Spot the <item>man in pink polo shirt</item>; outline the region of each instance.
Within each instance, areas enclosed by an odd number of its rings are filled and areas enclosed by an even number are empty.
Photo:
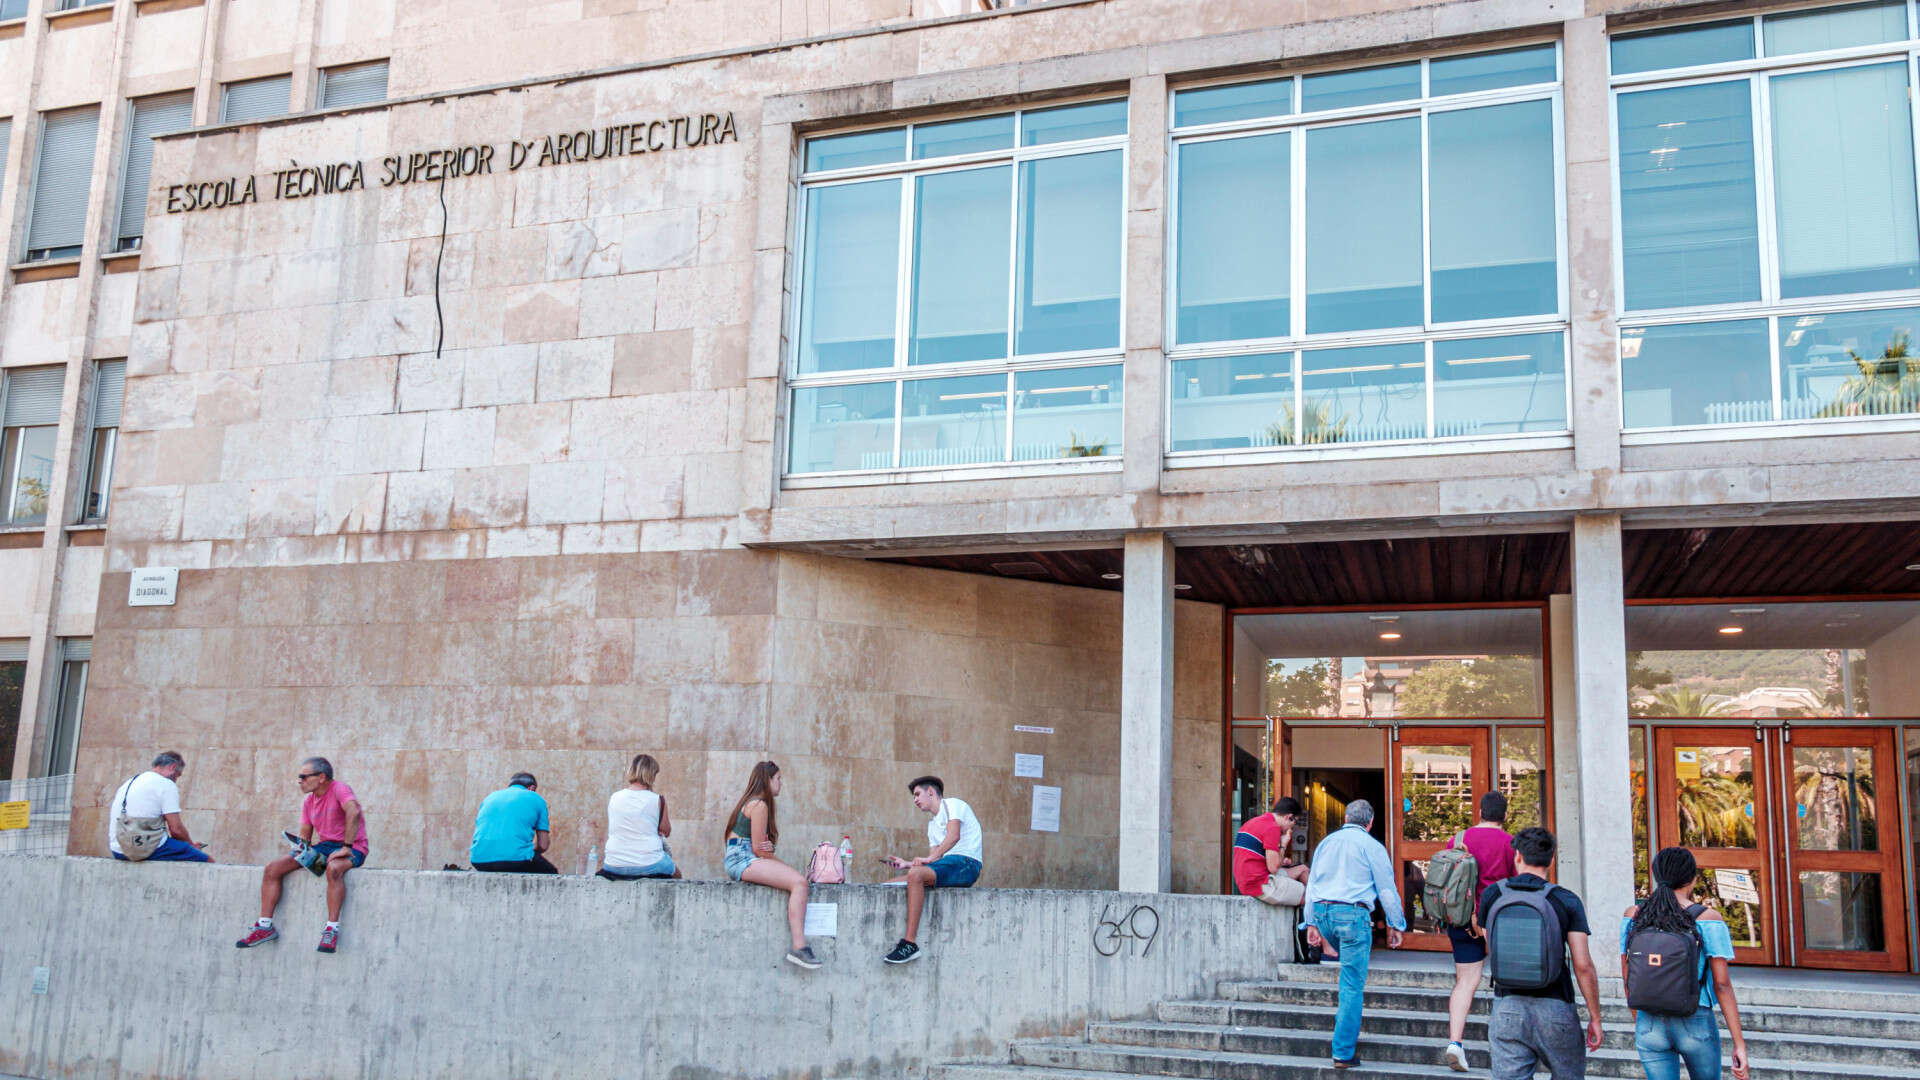
[[[318,952],[334,953],[338,945],[340,912],[346,895],[345,874],[364,863],[369,848],[363,811],[349,786],[334,779],[332,764],[322,757],[311,757],[302,763],[296,778],[304,795],[299,835],[284,834],[297,845],[291,854],[278,858],[264,867],[261,894],[261,916],[246,936],[236,942],[236,947],[247,948],[278,938],[272,916],[281,896],[284,876],[303,867],[327,879],[328,921],[318,944]]]

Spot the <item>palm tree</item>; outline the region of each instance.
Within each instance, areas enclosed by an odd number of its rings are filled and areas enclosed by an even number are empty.
[[[1695,781],[1681,783],[1676,797],[1682,842],[1686,846],[1724,848],[1748,848],[1756,846],[1756,833],[1750,809],[1754,792],[1751,772],[1737,775],[1723,774],[1704,775]]]
[[[1725,701],[1709,701],[1709,695],[1684,687],[1675,686],[1658,691],[1651,699],[1642,704],[1638,715],[1650,717],[1704,717],[1724,715],[1727,705]]]
[[[1920,357],[1909,356],[1909,335],[1905,330],[1893,334],[1879,356],[1866,359],[1850,348],[1847,355],[1855,363],[1858,373],[1847,378],[1828,405],[1819,412],[1819,417],[1866,416],[1910,412],[1920,407]]]

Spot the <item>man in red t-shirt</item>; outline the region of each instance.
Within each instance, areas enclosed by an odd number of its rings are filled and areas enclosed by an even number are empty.
[[[1308,867],[1294,864],[1290,856],[1292,834],[1302,812],[1302,806],[1292,797],[1280,797],[1270,811],[1244,822],[1234,840],[1234,875],[1237,888],[1243,894],[1273,905],[1299,906],[1304,899]]]
[[[345,874],[363,864],[368,854],[368,837],[364,813],[351,788],[334,778],[333,767],[325,757],[311,757],[302,762],[296,778],[304,797],[299,834],[282,833],[295,846],[293,853],[271,861],[263,870],[260,918],[236,946],[246,949],[278,938],[273,919],[285,876],[303,867],[327,879],[327,923],[321,935],[318,952],[335,953],[339,936],[339,920],[346,893]]]
[[[1508,799],[1498,791],[1484,794],[1480,801],[1480,821],[1448,842],[1447,847],[1462,846],[1473,855],[1478,869],[1476,896],[1482,895],[1491,884],[1514,876],[1516,872],[1515,852],[1504,824],[1508,811]],[[1462,1043],[1466,1022],[1488,952],[1483,933],[1478,926],[1476,917],[1473,927],[1447,927],[1456,969],[1456,981],[1449,1000],[1449,1042],[1444,1053],[1446,1063],[1457,1072],[1467,1070],[1467,1060]]]

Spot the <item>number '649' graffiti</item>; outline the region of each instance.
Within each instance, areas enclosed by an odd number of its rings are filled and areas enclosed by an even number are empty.
[[[1117,919],[1112,917],[1111,904],[1104,906],[1093,932],[1093,944],[1100,955],[1108,957],[1116,956],[1126,949],[1131,955],[1144,957],[1150,950],[1159,930],[1159,919],[1156,909],[1146,905],[1134,905]]]

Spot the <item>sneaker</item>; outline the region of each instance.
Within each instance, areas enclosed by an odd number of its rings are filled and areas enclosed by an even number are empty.
[[[901,938],[893,949],[883,957],[884,962],[894,965],[905,964],[917,959],[921,955],[921,951],[916,944]]]
[[[804,969],[812,970],[823,966],[808,945],[798,949],[790,949],[785,955],[786,961]]]
[[[330,954],[336,951],[339,934],[338,927],[329,926],[324,928],[316,951]]]
[[[1332,1067],[1337,1070],[1345,1070],[1355,1068],[1359,1063],[1359,1059],[1357,1057],[1346,1059],[1332,1059]]]
[[[235,943],[237,948],[248,948],[277,939],[277,928],[255,924],[246,935]]]
[[[1450,1042],[1446,1047],[1444,1053],[1445,1062],[1454,1072],[1466,1072],[1469,1067],[1467,1057],[1461,1044],[1457,1042]]]

